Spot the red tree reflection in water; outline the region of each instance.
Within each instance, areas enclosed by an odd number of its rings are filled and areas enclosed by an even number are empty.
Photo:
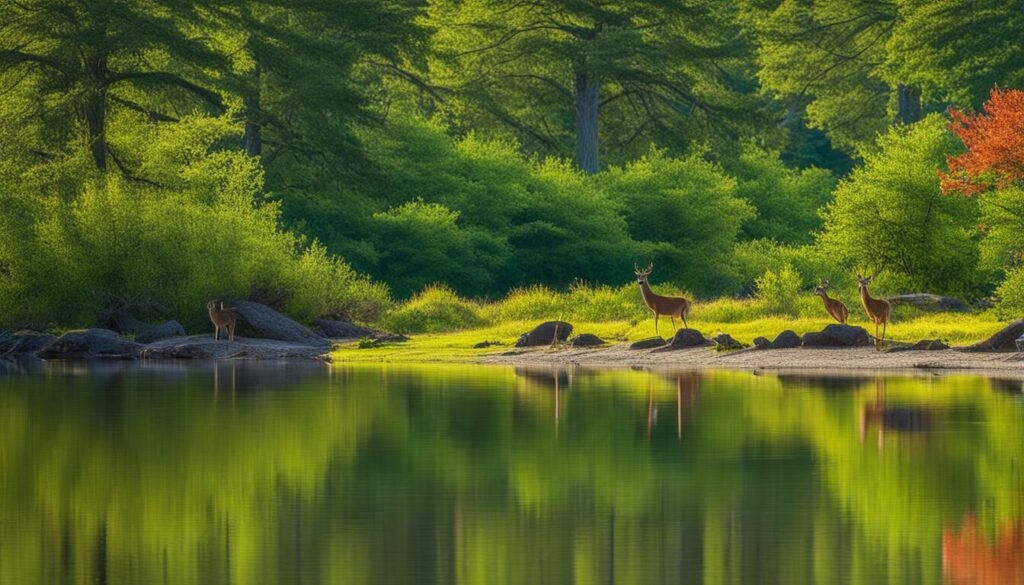
[[[992,542],[979,528],[974,515],[966,517],[958,533],[954,528],[947,528],[943,535],[943,562],[945,574],[949,582],[956,584],[998,585],[1011,584],[1024,584],[1024,532],[1020,523],[1007,523],[999,531],[998,537]]]

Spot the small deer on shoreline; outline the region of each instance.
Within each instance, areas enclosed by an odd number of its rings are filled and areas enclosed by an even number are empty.
[[[879,341],[884,344],[887,323],[890,319],[891,311],[891,307],[888,301],[881,299],[876,299],[870,296],[867,286],[878,274],[880,270],[868,277],[864,277],[858,273],[857,277],[862,305],[869,319],[874,322],[876,343]],[[878,339],[878,327],[880,323],[882,326],[882,337]]]
[[[650,310],[654,313],[656,329],[656,334],[659,334],[659,315],[669,315],[675,329],[675,318],[680,317],[684,323],[684,327],[688,328],[686,318],[691,305],[690,301],[682,297],[671,297],[658,295],[651,290],[648,281],[648,277],[653,269],[653,262],[646,269],[642,270],[636,265],[634,266],[635,272],[644,302]]]
[[[828,280],[824,280],[815,290],[815,294],[822,298],[826,310],[828,314],[840,323],[846,323],[849,311],[845,304],[839,300],[830,298],[827,293],[827,289],[831,286]]]
[[[210,301],[207,305],[210,318],[215,327],[215,340],[219,340],[219,335],[222,329],[226,330],[229,340],[233,342],[235,335],[235,329],[237,324],[238,314],[237,309],[233,307],[229,307],[225,308],[223,301],[219,301],[219,309],[217,301]]]

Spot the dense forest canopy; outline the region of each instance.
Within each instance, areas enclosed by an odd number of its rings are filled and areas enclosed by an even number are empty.
[[[883,269],[877,286],[892,292],[924,291],[998,300],[1006,312],[1024,310],[1024,178],[990,156],[993,136],[1021,153],[1024,68],[1019,38],[1024,16],[1021,2],[778,0],[643,0],[638,2],[578,0],[213,0],[23,0],[0,4],[0,323],[86,324],[117,305],[133,304],[198,320],[206,297],[245,297],[267,302],[304,319],[325,315],[374,320],[392,303],[439,282],[466,296],[494,298],[513,288],[539,284],[561,288],[577,282],[618,285],[629,280],[633,263],[654,261],[656,281],[706,297],[750,293],[772,258],[789,257],[804,284]]]

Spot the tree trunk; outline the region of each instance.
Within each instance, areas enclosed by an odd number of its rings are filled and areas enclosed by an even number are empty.
[[[105,121],[106,93],[105,89],[96,89],[87,95],[84,107],[84,116],[87,128],[90,149],[96,166],[101,170],[106,170],[106,160],[107,146],[105,134]]]
[[[245,119],[244,133],[242,140],[242,146],[247,155],[254,157],[262,155],[262,139],[261,128],[257,120],[260,110],[260,83],[261,69],[257,62],[254,72],[254,86],[252,91],[247,93],[243,99],[243,107]]]
[[[911,85],[898,84],[896,89],[897,93],[897,105],[896,124],[910,124],[918,121],[922,118],[921,91],[919,86]]]
[[[588,175],[595,174],[598,170],[598,128],[599,106],[599,82],[583,73],[577,73],[575,80],[576,130],[577,166]]]

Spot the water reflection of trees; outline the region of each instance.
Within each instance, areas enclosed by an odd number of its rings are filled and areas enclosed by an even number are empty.
[[[982,501],[994,527],[1020,518],[1021,455],[1021,405],[978,379],[887,379],[882,404],[872,378],[847,393],[799,390],[770,376],[552,370],[527,374],[503,369],[401,368],[333,368],[330,375],[234,368],[236,400],[224,401],[228,370],[185,369],[166,376],[54,374],[44,386],[20,376],[0,384],[0,583],[90,582],[105,558],[108,582],[496,582],[661,582],[665,581],[906,582],[941,580],[943,534]],[[929,433],[888,424],[884,452],[860,440],[860,412],[883,412],[868,432],[886,424],[886,408],[913,408],[930,413]]]

